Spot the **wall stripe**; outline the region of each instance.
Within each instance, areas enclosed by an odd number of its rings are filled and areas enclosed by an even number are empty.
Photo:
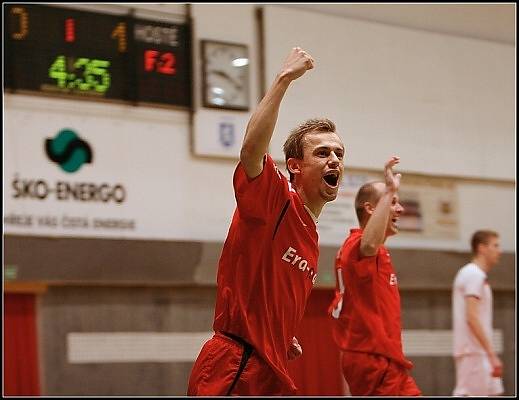
[[[67,359],[69,363],[77,364],[86,363],[172,362],[193,362],[198,355],[203,344],[212,337],[213,332],[174,332],[168,333],[146,332],[90,332],[88,333],[68,333],[67,338]],[[403,330],[403,345],[405,356],[452,356],[452,330]],[[503,334],[501,330],[494,330],[493,343],[497,353],[501,354],[503,350]]]
[[[407,356],[452,356],[452,349],[453,335],[451,330],[403,330],[403,344],[404,354]],[[503,350],[503,335],[502,330],[493,330],[493,346],[497,353],[501,354]]]
[[[91,333],[68,333],[67,338],[67,359],[69,363],[106,363],[129,362],[191,362],[195,360],[199,353],[203,343],[212,337],[213,332],[182,332],[168,333],[146,332],[120,332],[100,333],[95,332]]]

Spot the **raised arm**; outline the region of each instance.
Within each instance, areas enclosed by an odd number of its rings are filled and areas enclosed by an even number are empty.
[[[363,231],[360,248],[362,256],[372,256],[377,254],[378,249],[384,242],[386,238],[386,232],[392,204],[395,196],[399,188],[401,176],[400,174],[394,174],[393,167],[401,161],[399,157],[393,156],[385,165],[384,169],[385,181],[385,189],[380,198],[376,206]]]
[[[249,178],[253,178],[257,176],[262,172],[263,166],[263,158],[268,148],[278,116],[280,105],[286,91],[290,83],[301,76],[308,70],[314,68],[314,61],[312,57],[299,47],[294,47],[285,61],[283,67],[276,77],[273,83],[259,104],[249,121],[240,154],[240,158],[246,173]]]

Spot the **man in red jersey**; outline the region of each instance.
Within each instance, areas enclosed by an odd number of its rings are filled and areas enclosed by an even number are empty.
[[[216,333],[203,347],[193,367],[189,382],[188,395],[288,395],[296,393],[296,388],[287,371],[288,360],[297,357],[302,351],[294,335],[296,329],[303,316],[308,297],[316,279],[319,252],[316,224],[324,204],[335,199],[343,171],[344,146],[335,131],[335,125],[327,119],[313,119],[305,122],[291,132],[284,146],[286,165],[290,175],[290,181],[280,172],[267,152],[282,99],[290,83],[315,66],[312,57],[297,46],[291,51],[276,78],[250,119],[240,154],[240,161],[235,171],[233,181],[237,205],[219,263],[217,278],[217,295],[213,328]]]
[[[401,175],[393,173],[393,167],[399,163],[399,157],[393,157],[384,165],[385,182],[373,182],[363,185],[356,194],[355,207],[361,229],[351,229],[350,234],[337,254],[335,265],[337,282],[336,295],[329,310],[335,321],[333,331],[334,339],[342,351],[342,363],[343,373],[353,396],[416,396],[422,393],[408,372],[413,365],[404,357],[401,340],[401,324],[400,299],[396,276],[389,253],[384,244],[387,238],[398,233],[397,221],[404,208],[399,203],[398,191]]]

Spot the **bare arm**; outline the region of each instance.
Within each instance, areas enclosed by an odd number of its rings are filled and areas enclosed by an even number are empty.
[[[276,77],[272,85],[263,98],[249,121],[240,154],[240,158],[246,173],[249,178],[253,178],[257,176],[262,172],[263,166],[263,158],[268,149],[277,119],[281,102],[290,83],[301,76],[308,70],[313,68],[314,62],[311,56],[300,48],[296,47],[292,49],[281,70]]]
[[[472,332],[484,349],[488,356],[493,369],[492,376],[497,377],[502,375],[503,366],[501,361],[494,351],[489,338],[485,334],[478,315],[479,303],[479,299],[470,296],[465,298],[467,322]]]
[[[399,163],[399,157],[393,156],[385,165],[384,171],[386,187],[384,192],[380,198],[368,222],[364,228],[360,248],[361,256],[371,256],[376,255],[379,247],[384,243],[389,216],[393,198],[399,188],[401,176],[399,173],[395,175],[392,169],[395,165]]]

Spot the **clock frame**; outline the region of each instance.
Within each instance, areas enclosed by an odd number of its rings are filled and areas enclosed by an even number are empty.
[[[203,106],[209,108],[235,110],[248,111],[250,107],[249,57],[247,45],[235,43],[210,40],[201,40],[202,64],[202,102]]]

